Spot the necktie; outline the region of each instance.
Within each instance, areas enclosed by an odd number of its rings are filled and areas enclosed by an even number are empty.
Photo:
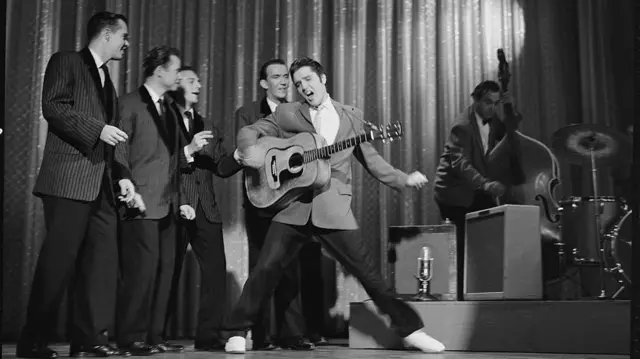
[[[111,81],[107,64],[106,63],[102,65],[101,68],[103,71],[105,79],[104,77],[104,79],[103,88],[107,88],[108,85],[111,84]]]
[[[105,62],[101,67],[105,76],[102,93],[103,97],[103,103],[104,103],[108,118],[108,123],[112,122],[113,112],[113,97],[114,95],[112,90],[113,86],[110,77],[108,68]]]
[[[162,117],[164,114],[164,102],[163,98],[159,98],[157,102],[159,106],[158,107],[158,114]]]
[[[185,123],[185,124],[187,128],[187,132],[190,134],[192,134],[194,129],[194,123],[193,116],[191,112],[192,111],[185,111],[185,115],[187,119],[187,123]]]
[[[324,107],[324,105],[320,105],[319,107],[318,105],[317,111],[312,121],[313,125],[316,130],[318,134],[322,135],[321,129],[322,123],[322,115]]]

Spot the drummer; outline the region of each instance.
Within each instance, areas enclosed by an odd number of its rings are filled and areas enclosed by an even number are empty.
[[[521,115],[512,114],[513,118],[498,119],[497,109],[508,102],[513,105],[508,92],[501,93],[500,85],[494,81],[484,81],[477,85],[471,94],[473,103],[458,116],[453,125],[438,166],[434,186],[434,194],[443,220],[448,219],[455,224],[457,231],[457,247],[459,255],[464,253],[465,214],[493,207],[497,204],[495,200],[506,193],[506,186],[490,176],[487,156],[506,134],[506,123],[520,123]],[[462,280],[458,280],[458,292],[462,293]],[[458,271],[459,275],[463,272],[459,266]],[[463,262],[458,260],[459,265]]]

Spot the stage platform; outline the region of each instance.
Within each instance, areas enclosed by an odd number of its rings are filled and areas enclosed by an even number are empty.
[[[630,349],[630,301],[598,301],[466,301],[408,302],[418,311],[426,325],[426,332],[444,343],[448,351],[523,353],[550,353],[587,355],[591,358],[593,354],[611,354],[629,357]],[[371,301],[350,304],[349,348],[355,349],[402,348],[401,339],[388,329],[389,322],[387,316],[381,316]],[[502,353],[502,358],[509,358]]]
[[[417,358],[440,359],[585,359],[585,355],[566,355],[499,353],[471,353],[449,352],[441,354],[425,354],[418,352],[391,350],[351,349],[343,345],[338,345],[331,341],[332,345],[320,347],[313,351],[309,352],[282,350],[268,352],[264,351],[249,351],[243,355],[228,354],[221,352],[194,352],[192,342],[179,342],[186,346],[186,351],[179,354],[171,354],[155,355],[149,358],[184,359],[230,359],[237,358],[256,359],[260,358],[287,359],[377,359],[410,359]],[[2,353],[2,358],[15,358],[15,345],[3,344]],[[68,345],[56,345],[51,347],[59,352],[60,358],[68,356]],[[589,355],[589,359],[625,359],[629,356]]]

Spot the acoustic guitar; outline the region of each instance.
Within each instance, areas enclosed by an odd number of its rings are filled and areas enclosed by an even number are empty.
[[[327,184],[331,177],[331,169],[329,161],[331,155],[362,143],[376,140],[391,141],[402,136],[402,127],[400,123],[394,123],[381,128],[373,125],[368,132],[328,145],[323,137],[314,133],[301,133],[287,139],[276,138],[267,136],[259,138],[256,145],[264,159],[264,165],[258,169],[245,167],[245,187],[249,200],[255,207],[270,211],[278,211],[286,207],[309,190],[321,188]]]

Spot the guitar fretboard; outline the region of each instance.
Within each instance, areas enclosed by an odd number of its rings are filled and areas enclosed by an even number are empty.
[[[303,155],[304,164],[318,159],[327,158],[333,154],[348,148],[353,147],[361,143],[370,141],[374,139],[373,132],[370,132],[337,142],[331,145],[326,146],[319,148],[313,150],[305,151]]]

